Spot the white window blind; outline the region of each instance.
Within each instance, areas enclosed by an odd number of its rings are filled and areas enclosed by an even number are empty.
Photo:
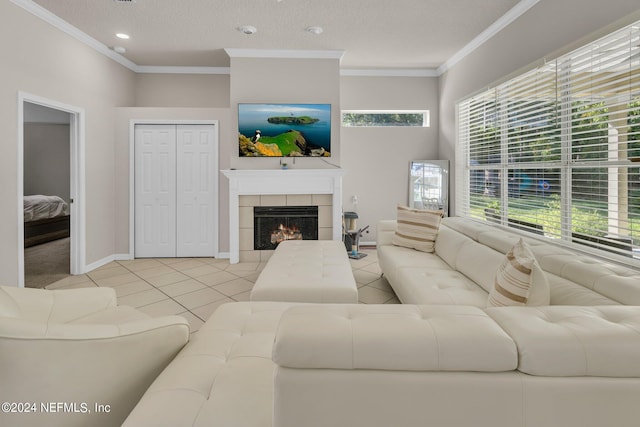
[[[458,214],[488,221],[609,253],[632,258],[640,245],[640,103],[640,21],[506,82],[460,102],[457,106],[458,137],[456,159]]]

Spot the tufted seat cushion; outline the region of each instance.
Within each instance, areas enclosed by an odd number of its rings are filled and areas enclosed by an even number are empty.
[[[492,308],[485,310],[516,342],[520,356],[518,370],[531,375],[563,377],[580,376],[615,377],[640,377],[640,312],[637,307],[615,306],[584,307],[568,306],[548,306],[546,307],[510,307]]]
[[[287,309],[279,325],[273,352],[273,361],[280,366],[292,368],[371,369],[409,371],[460,371],[501,372],[515,370],[517,362],[517,350],[512,340],[479,308],[464,306],[365,305],[364,305],[306,305]]]
[[[276,330],[282,314],[292,304],[272,302],[241,302],[221,305],[186,346],[150,387],[125,422],[124,427],[228,426],[241,427],[271,426],[273,398],[273,378],[275,366],[272,361],[272,350]]]
[[[397,272],[396,291],[408,301],[424,301],[430,304],[465,305],[485,308],[488,294],[463,274],[455,270],[419,267],[412,268],[407,267],[401,269]],[[416,283],[421,284],[416,287]]]
[[[411,288],[415,286],[412,282],[401,281],[399,277],[400,272],[407,268],[420,268],[430,270],[451,270],[451,267],[441,258],[436,254],[422,252],[407,248],[390,245],[383,245],[377,247],[378,262],[388,281],[398,285],[393,289],[402,303],[415,303],[416,301],[411,299],[409,295],[405,295],[404,289],[406,284],[407,291],[411,292]]]

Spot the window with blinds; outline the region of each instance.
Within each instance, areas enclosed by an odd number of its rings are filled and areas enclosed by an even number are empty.
[[[640,21],[513,79],[460,102],[457,106],[458,139],[456,148],[457,198],[457,214],[495,223],[548,237],[623,256],[640,258],[640,67]]]

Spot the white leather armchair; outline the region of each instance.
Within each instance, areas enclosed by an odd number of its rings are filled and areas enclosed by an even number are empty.
[[[95,288],[51,291],[0,286],[0,401],[3,405],[0,415],[0,425],[51,426],[115,426],[121,424],[153,381],[189,340],[189,326],[186,320],[178,316],[151,317],[131,307],[118,306],[115,291],[110,288]]]

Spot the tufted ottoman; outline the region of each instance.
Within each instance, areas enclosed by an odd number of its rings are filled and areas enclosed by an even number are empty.
[[[358,292],[345,246],[341,241],[327,240],[291,240],[280,243],[260,275],[253,288],[251,295],[251,301],[276,301],[322,303],[358,303]]]

